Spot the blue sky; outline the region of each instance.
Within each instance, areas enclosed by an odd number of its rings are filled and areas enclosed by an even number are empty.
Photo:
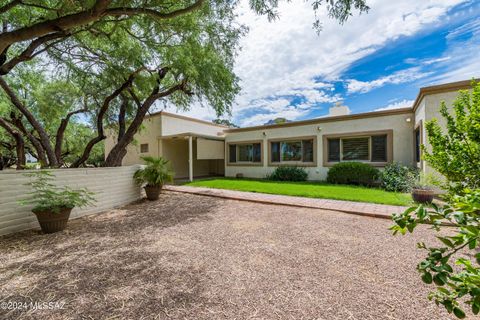
[[[232,109],[231,120],[242,126],[259,125],[277,117],[284,117],[290,120],[300,120],[328,115],[330,107],[339,100],[354,113],[411,106],[420,87],[437,84],[480,77],[480,1],[476,0],[400,0],[392,1],[372,0],[368,2],[371,8],[370,13],[354,16],[345,25],[340,25],[321,11],[318,15],[323,23],[323,29],[319,35],[311,28],[315,17],[308,2],[296,0],[280,5],[280,19],[269,23],[266,18],[257,16],[250,11],[245,2],[239,9],[239,21],[249,27],[250,31],[242,41],[242,48],[235,69],[241,80],[242,91]],[[214,118],[213,111],[195,107],[183,114],[206,119]]]

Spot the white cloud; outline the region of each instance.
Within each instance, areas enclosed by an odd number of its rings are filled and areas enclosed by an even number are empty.
[[[280,19],[270,23],[265,17],[255,15],[248,7],[248,0],[243,0],[239,10],[239,21],[249,26],[250,32],[241,41],[242,50],[237,59],[235,71],[241,79],[242,91],[233,107],[233,121],[243,126],[263,123],[278,116],[293,120],[308,116],[311,111],[323,103],[331,104],[341,99],[330,82],[342,80],[342,73],[354,62],[376,51],[388,42],[404,36],[410,36],[436,23],[440,23],[448,9],[466,0],[431,0],[427,1],[409,0],[397,0],[393,6],[390,1],[372,0],[368,2],[371,8],[370,13],[352,17],[342,27],[337,21],[329,19],[325,11],[319,11],[318,16],[323,23],[323,29],[319,35],[313,30],[314,13],[308,1],[280,2]],[[419,70],[408,69],[394,75],[369,82],[350,82],[348,87],[357,92],[363,92],[386,83],[399,83],[425,77],[424,73]],[[196,106],[186,114],[203,118],[215,118],[214,113]],[[295,97],[296,108],[292,105]]]
[[[431,72],[422,72],[420,67],[414,67],[407,69],[396,72],[392,74],[375,80],[369,81],[359,81],[354,79],[348,80],[347,85],[348,93],[365,93],[377,88],[381,87],[387,84],[399,84],[409,82],[423,78],[431,74]]]
[[[414,100],[408,100],[404,99],[404,100],[397,102],[392,103],[386,106],[375,109],[374,111],[379,111],[397,109],[404,108],[408,108],[413,106]]]

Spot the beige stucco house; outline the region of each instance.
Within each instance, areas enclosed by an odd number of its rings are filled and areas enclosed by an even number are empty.
[[[459,89],[470,89],[470,80],[439,85],[421,88],[412,107],[355,114],[337,115],[288,123],[239,128],[234,129],[204,121],[168,113],[163,111],[149,115],[144,122],[144,129],[136,135],[136,143],[130,146],[126,156],[123,161],[124,165],[142,163],[140,157],[145,155],[162,156],[170,160],[177,178],[182,179],[214,175],[224,175],[230,177],[241,175],[245,177],[263,178],[278,166],[285,165],[293,165],[305,167],[311,180],[325,180],[329,167],[340,161],[362,161],[382,169],[388,162],[396,161],[406,165],[417,166],[426,171],[430,170],[423,162],[420,156],[420,145],[424,144],[428,147],[424,123],[436,117],[443,124],[439,111],[440,102],[445,101],[450,108]],[[115,137],[109,136],[105,144],[106,154],[113,146]]]

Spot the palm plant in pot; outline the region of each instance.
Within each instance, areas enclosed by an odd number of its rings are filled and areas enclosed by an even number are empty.
[[[36,215],[41,228],[44,233],[52,233],[64,230],[66,227],[72,210],[75,206],[81,208],[93,203],[95,201],[93,193],[84,188],[77,189],[73,189],[67,186],[62,187],[58,187],[53,184],[54,176],[51,172],[43,170],[24,174],[32,179],[27,185],[31,187],[32,191],[28,193],[29,197],[20,203],[24,205],[33,205],[32,212]]]
[[[135,181],[140,185],[144,187],[148,200],[157,200],[163,186],[166,182],[173,182],[174,172],[170,168],[169,161],[161,157],[157,158],[149,156],[146,156],[141,158],[146,164],[145,166],[139,169],[135,172],[134,177]]]
[[[438,179],[431,174],[427,174],[421,173],[418,178],[416,183],[412,187],[412,197],[415,202],[425,204],[429,204],[433,201],[436,191],[434,186],[439,184]]]

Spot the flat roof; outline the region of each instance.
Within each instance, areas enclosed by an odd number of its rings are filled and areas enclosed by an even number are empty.
[[[203,120],[198,119],[177,114],[168,112],[162,110],[162,111],[155,112],[147,115],[144,117],[147,118],[162,115],[189,121],[205,124],[219,127],[224,128],[229,128],[228,126],[214,123],[209,121]]]
[[[293,121],[280,124],[262,125],[238,128],[230,128],[224,131],[226,132],[234,132],[251,131],[265,129],[270,129],[288,127],[305,125],[335,121],[342,121],[354,119],[377,117],[389,115],[412,113],[417,109],[420,102],[425,95],[467,89],[471,88],[472,80],[461,81],[443,84],[425,87],[421,88],[412,107],[394,109],[388,110],[374,111],[354,114],[334,116],[326,116],[318,118],[297,121]]]
[[[424,87],[420,88],[419,92],[412,106],[412,107],[387,110],[375,111],[354,114],[334,116],[326,116],[318,118],[303,120],[289,122],[280,124],[262,125],[238,128],[231,128],[227,126],[207,121],[168,112],[163,110],[149,114],[145,118],[161,115],[214,126],[225,129],[224,132],[234,132],[251,131],[255,130],[297,126],[334,121],[341,121],[364,118],[377,117],[388,115],[403,114],[415,112],[424,96],[426,95],[467,89],[471,88],[472,80],[463,80],[449,83]]]

